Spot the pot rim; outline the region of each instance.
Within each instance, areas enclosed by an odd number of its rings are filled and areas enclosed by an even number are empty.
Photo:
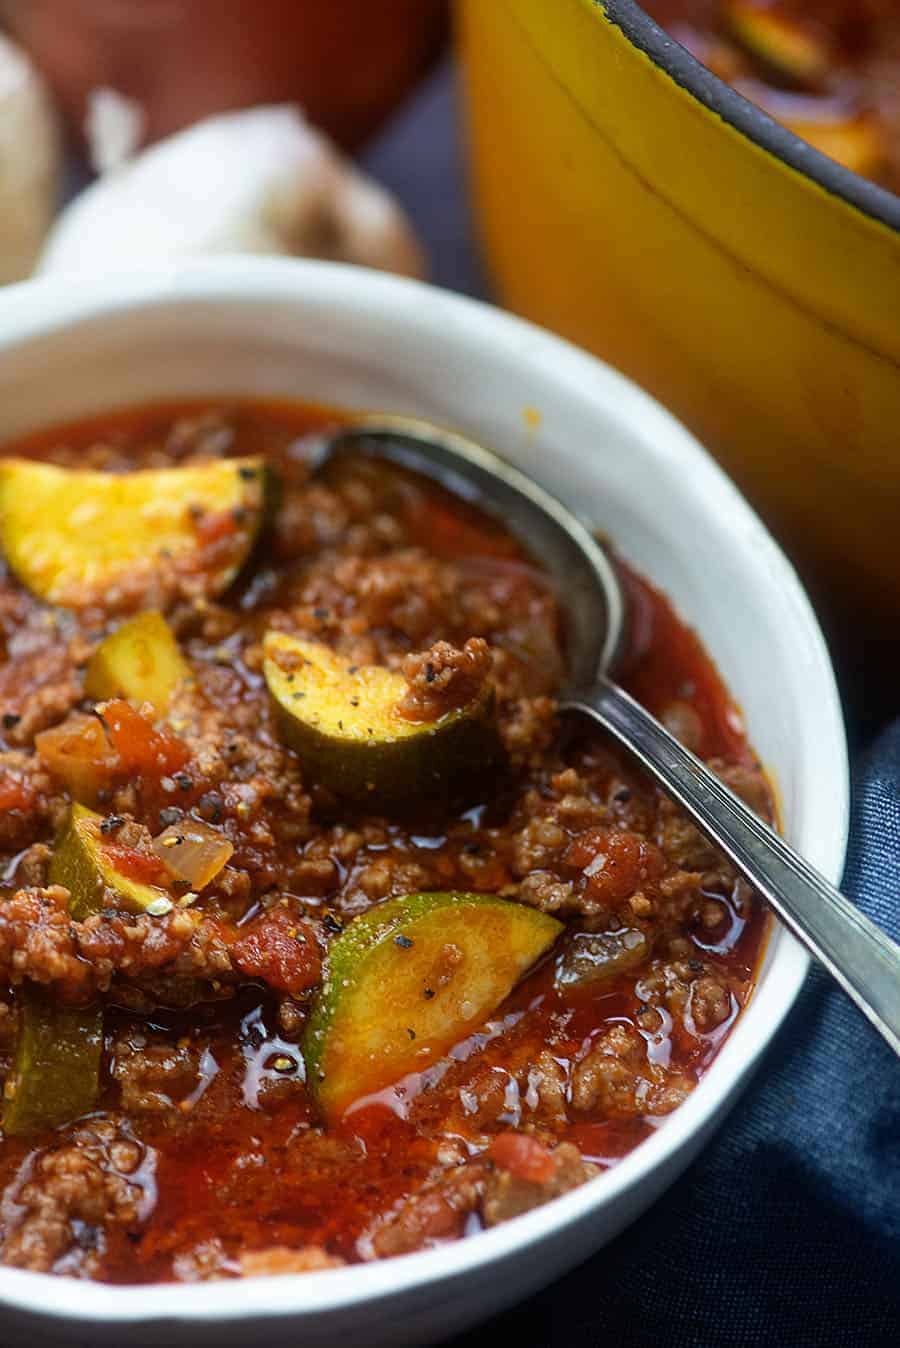
[[[634,0],[589,0],[591,8],[602,13],[621,31],[628,41],[706,107],[747,138],[834,196],[881,224],[900,233],[900,196],[840,165],[774,119],[713,73],[673,38]]]

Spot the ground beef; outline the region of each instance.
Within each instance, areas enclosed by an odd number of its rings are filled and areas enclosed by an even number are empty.
[[[540,870],[525,876],[515,893],[519,901],[547,913],[553,914],[558,912],[579,911],[579,905],[576,899],[574,885],[570,882],[558,880],[552,872]]]
[[[397,706],[398,713],[409,721],[433,722],[452,711],[469,704],[479,696],[490,674],[492,659],[487,642],[482,638],[470,638],[460,650],[447,641],[438,641],[426,651],[407,657],[401,666],[409,688]]]
[[[0,977],[17,983],[24,979],[53,986],[66,1002],[83,1002],[110,987],[113,978],[138,982],[165,973],[187,981],[236,982],[242,975],[264,983],[275,990],[297,996],[319,983],[321,964],[321,936],[317,924],[298,915],[295,901],[279,900],[239,930],[225,917],[209,915],[199,908],[180,909],[162,916],[136,915],[109,909],[78,922],[68,917],[69,893],[62,886],[20,890],[10,900],[0,900]]]
[[[524,1213],[581,1184],[599,1173],[597,1168],[583,1161],[576,1147],[566,1142],[550,1150],[526,1134],[500,1133],[495,1139],[484,1158],[447,1168],[407,1199],[360,1243],[364,1257],[382,1257],[413,1252],[459,1235],[468,1217],[476,1212],[485,1226],[492,1226]]]
[[[577,1111],[597,1111],[609,1118],[625,1118],[668,1113],[680,1103],[696,1084],[684,1074],[669,1072],[665,1067],[648,1059],[647,1045],[641,1034],[631,1027],[617,1024],[602,1034],[587,1054],[575,1067],[572,1085],[572,1104]]]
[[[600,1173],[596,1166],[584,1162],[577,1148],[570,1143],[562,1143],[551,1151],[525,1135],[499,1134],[488,1150],[495,1167],[487,1174],[482,1203],[482,1214],[485,1225],[489,1227],[523,1214],[580,1185]]]
[[[200,1074],[200,1062],[203,1046],[197,1042],[181,1041],[174,1044],[148,1041],[147,1036],[136,1029],[121,1034],[110,1047],[110,1073],[121,1089],[121,1107],[127,1114],[156,1113],[175,1109],[196,1087]]]
[[[173,1274],[178,1281],[189,1283],[209,1281],[238,1274],[240,1269],[236,1260],[229,1258],[219,1237],[210,1237],[177,1254],[173,1261]]]
[[[168,968],[181,975],[214,981],[235,976],[229,947],[234,931],[224,922],[191,910],[177,911],[163,917],[104,912],[75,923],[68,915],[69,893],[59,885],[43,889],[21,890],[9,899],[0,901],[0,976],[17,983],[25,978],[56,988],[64,1001],[81,1002],[108,988],[114,975],[137,979],[150,972]]]
[[[727,987],[711,976],[706,975],[697,979],[692,985],[690,1001],[690,1015],[697,1030],[701,1033],[709,1033],[723,1023],[731,1014],[733,1007],[731,995]]]
[[[558,720],[556,697],[566,678],[559,594],[500,526],[400,470],[340,456],[312,477],[309,441],[277,413],[191,410],[142,422],[141,437],[121,428],[43,443],[41,454],[116,471],[234,453],[269,453],[280,475],[281,503],[250,564],[227,593],[210,600],[174,574],[157,576],[155,591],[191,672],[164,712],[115,700],[99,719],[84,692],[84,670],[100,639],[117,625],[109,605],[70,613],[45,607],[0,569],[0,985],[0,1076],[9,1070],[29,981],[61,1001],[103,1004],[105,1043],[97,1112],[51,1136],[2,1139],[0,1235],[8,1262],[83,1276],[193,1280],[310,1269],[426,1247],[524,1212],[594,1175],[574,1141],[615,1159],[689,1094],[750,992],[763,928],[757,899],[674,806],[592,727]],[[509,995],[444,1055],[420,1054],[406,1078],[355,1104],[337,1130],[326,1124],[304,1066],[303,1039],[329,949],[356,916],[405,893],[451,890],[497,895],[561,918],[565,933]],[[315,638],[356,664],[379,663],[407,677],[409,710],[428,719],[476,698],[489,680],[508,763],[489,787],[472,773],[471,797],[448,814],[417,801],[389,818],[345,806],[281,738],[263,676],[263,639],[269,629]],[[651,588],[629,576],[637,617],[622,671],[632,690],[766,818],[773,816],[769,792],[702,650]],[[100,912],[74,922],[66,889],[48,884],[54,839],[69,815],[69,786],[100,812],[113,858],[149,877],[158,832],[200,819],[232,845],[231,858],[198,894],[153,872],[172,894],[171,912],[134,914],[110,887],[98,893]],[[76,730],[97,748],[94,774],[76,783],[58,751]],[[444,957],[459,968],[463,950],[448,941]],[[161,1201],[153,1209],[151,1179],[156,1158]]]
[[[512,765],[523,768],[537,761],[550,747],[557,732],[557,704],[553,698],[546,696],[522,697],[507,704],[502,708],[500,718],[500,733]]]
[[[469,1070],[452,1107],[442,1118],[441,1132],[464,1135],[486,1146],[497,1127],[527,1125],[531,1132],[552,1135],[554,1130],[567,1124],[567,1072],[553,1056],[551,1049],[543,1049],[535,1056],[528,1045],[510,1045],[501,1066],[491,1058]]]
[[[44,838],[56,828],[67,812],[68,804],[39,760],[21,751],[0,752],[0,849],[12,853]]]
[[[108,1232],[112,1226],[137,1227],[152,1205],[155,1154],[136,1140],[124,1122],[110,1118],[86,1121],[68,1131],[58,1143],[32,1156],[2,1197],[4,1235],[0,1256],[9,1264],[34,1271],[92,1276],[102,1262]]]
[[[467,1163],[446,1170],[404,1202],[399,1209],[378,1225],[373,1234],[362,1238],[359,1251],[363,1257],[385,1257],[413,1252],[461,1235],[467,1216],[476,1210],[483,1195],[488,1171],[487,1166],[479,1163]]]
[[[319,1246],[306,1246],[299,1249],[292,1249],[282,1246],[273,1246],[266,1249],[243,1253],[239,1259],[241,1273],[245,1276],[268,1276],[297,1273],[314,1272],[341,1267],[346,1263],[343,1259],[329,1254]]]

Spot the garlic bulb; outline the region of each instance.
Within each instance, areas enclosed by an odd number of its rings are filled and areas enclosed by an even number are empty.
[[[108,172],[81,193],[59,216],[40,261],[39,272],[91,273],[147,265],[181,255],[235,251],[300,255],[343,260],[410,275],[423,273],[422,252],[402,211],[387,193],[356,170],[322,135],[312,129],[298,110],[287,105],[260,107],[209,118],[155,145]]]
[[[31,271],[51,222],[59,189],[60,163],[60,142],[55,115],[44,85],[31,63],[20,49],[0,35],[0,283],[22,279]]]

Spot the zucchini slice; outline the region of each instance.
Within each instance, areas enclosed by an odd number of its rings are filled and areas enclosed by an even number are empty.
[[[803,120],[799,117],[782,115],[773,104],[764,108],[796,134],[820,151],[852,171],[864,177],[878,178],[883,171],[887,161],[887,148],[883,128],[874,116],[865,110],[849,116],[839,111],[835,116]]]
[[[15,1057],[3,1109],[3,1130],[8,1135],[29,1135],[59,1126],[91,1110],[97,1098],[103,1040],[103,1015],[101,1006],[73,1007],[57,1004],[42,987],[27,986],[24,993]],[[104,884],[113,888],[137,910],[146,910],[152,902],[163,900],[171,908],[171,900],[164,890],[144,884],[116,871],[108,857],[104,857],[100,816],[75,803],[52,860],[49,875],[50,884],[61,884],[70,890],[69,913],[77,920],[82,920],[101,908]]]
[[[324,784],[345,799],[377,808],[412,807],[423,801],[447,801],[479,792],[504,760],[496,724],[493,688],[487,683],[471,702],[432,721],[410,721],[397,710],[408,689],[403,675],[380,666],[355,666],[322,644],[270,631],[264,641],[264,671],[282,738],[299,756],[311,780]]]
[[[108,840],[101,831],[102,816],[77,803],[72,805],[69,818],[54,852],[49,875],[50,883],[64,886],[70,890],[70,911],[73,917],[80,919],[99,909],[104,886],[110,889],[133,911],[159,914],[172,909],[172,898],[167,889],[150,881],[169,878],[166,866],[153,854],[137,853],[119,846],[112,834]]]
[[[30,986],[25,990],[15,1057],[3,1110],[3,1132],[9,1136],[26,1136],[60,1126],[84,1114],[94,1107],[98,1091],[103,1038],[103,1017],[101,1007],[69,1007],[54,1003],[43,988]]]
[[[531,908],[488,895],[450,892],[413,894],[382,903],[354,920],[330,948],[326,979],[314,1005],[303,1043],[309,1085],[326,1119],[335,1120],[353,1103],[423,1068],[476,1028],[503,1000],[528,969],[552,944],[563,929],[560,921]]]
[[[160,716],[165,713],[176,690],[191,678],[190,668],[182,655],[170,627],[161,614],[155,611],[146,611],[126,621],[115,631],[101,641],[87,667],[84,686],[86,696],[98,700],[122,697],[139,705],[145,701],[151,703]]]
[[[103,1012],[101,1006],[71,1007],[55,1003],[43,988],[30,986],[25,989],[15,1057],[3,1108],[3,1131],[8,1135],[29,1135],[57,1127],[91,1110],[97,1101],[103,1043]],[[75,803],[49,868],[49,883],[63,885],[70,890],[69,913],[79,921],[100,910],[105,886],[111,888],[135,910],[161,913],[172,908],[172,900],[164,889],[145,883],[116,868],[124,863],[128,849],[121,848],[117,859],[113,842],[107,844],[100,829],[102,817]],[[134,853],[132,858],[153,866],[154,858]]]
[[[133,606],[143,584],[151,590],[163,573],[174,574],[198,594],[213,595],[226,589],[248,558],[261,528],[269,474],[260,458],[227,459],[207,463],[118,474],[89,470],[75,470],[20,458],[0,459],[0,543],[8,564],[25,586],[49,603],[75,609],[97,604],[109,608]]]
[[[771,10],[745,0],[730,0],[725,8],[726,20],[731,33],[755,59],[780,76],[803,84],[816,81],[827,73],[832,54],[826,41],[807,28]]]

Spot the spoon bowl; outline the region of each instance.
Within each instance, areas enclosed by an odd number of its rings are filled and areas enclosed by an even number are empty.
[[[341,455],[362,453],[378,457],[433,480],[458,497],[471,502],[503,524],[530,555],[536,558],[555,582],[564,601],[564,618],[570,682],[574,688],[590,688],[601,673],[614,671],[621,654],[626,621],[625,599],[613,564],[585,524],[540,485],[492,451],[455,432],[440,429],[423,420],[398,416],[361,417],[320,440],[315,465],[318,469]]]

